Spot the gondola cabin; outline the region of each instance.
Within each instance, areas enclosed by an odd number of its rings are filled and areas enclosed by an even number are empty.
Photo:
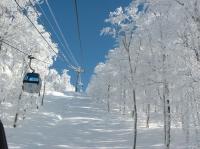
[[[22,87],[23,91],[30,93],[40,93],[42,82],[39,74],[37,73],[31,72],[33,73],[27,73],[24,78],[23,81],[23,85]]]

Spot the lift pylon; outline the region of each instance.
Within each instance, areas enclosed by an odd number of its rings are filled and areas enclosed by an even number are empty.
[[[77,77],[75,87],[75,92],[78,92],[82,90],[83,84],[81,80],[81,73],[85,72],[83,71],[85,70],[80,67],[79,67],[75,69],[76,74],[77,72]]]

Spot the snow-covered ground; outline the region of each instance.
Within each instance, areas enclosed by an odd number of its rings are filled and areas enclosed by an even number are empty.
[[[40,111],[35,113],[28,118],[16,128],[6,128],[7,136],[7,140],[9,144],[9,149],[58,149],[67,148],[76,149],[89,148],[93,149],[98,148],[98,149],[117,148],[131,148],[131,139],[132,129],[130,123],[124,119],[119,117],[116,115],[110,114],[104,110],[103,105],[97,104],[93,100],[86,97],[77,96],[71,95],[55,94],[46,96],[45,101],[45,105],[38,110]]]
[[[133,137],[132,124],[133,124],[132,120],[119,115],[118,113],[108,113],[105,109],[105,105],[96,102],[89,98],[85,96],[81,96],[72,94],[65,95],[61,93],[56,93],[46,96],[44,107],[41,107],[38,112],[33,113],[29,116],[16,128],[6,128],[7,140],[9,145],[9,149],[80,149],[128,149],[132,148],[132,141]],[[140,128],[138,132],[138,142],[137,149],[163,149],[162,141],[161,128],[148,129],[144,128]],[[174,144],[172,140],[172,148],[174,149],[178,148],[183,149],[183,146],[181,147],[182,142]],[[172,133],[180,139],[179,133],[175,133],[179,130],[175,129]]]

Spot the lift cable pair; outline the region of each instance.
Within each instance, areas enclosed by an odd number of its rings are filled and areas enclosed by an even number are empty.
[[[67,62],[68,63],[72,66],[76,66],[77,67],[79,65],[77,61],[73,55],[70,48],[69,47],[67,42],[64,37],[55,17],[54,13],[53,13],[51,8],[49,4],[46,2],[48,5],[47,5],[51,15],[61,35],[61,39],[58,35],[50,21],[45,13],[43,9],[39,4],[38,7],[39,8],[47,23],[53,32],[55,36],[64,50],[65,49],[67,50],[62,51],[61,49],[61,53],[65,58]],[[38,12],[36,8],[33,3],[29,0],[30,5],[32,6],[40,21],[41,23],[42,21]],[[65,41],[63,45],[63,43],[62,40]],[[68,49],[68,51],[69,54],[66,53]],[[71,57],[72,59],[69,58]]]
[[[79,65],[77,61],[72,53],[68,43],[65,37],[64,36],[62,31],[55,16],[53,11],[47,0],[45,0],[46,3],[50,13],[55,23],[56,27],[57,27],[62,39],[64,43],[65,49],[68,50],[69,54],[69,57],[71,57],[73,61],[77,68]]]
[[[67,49],[61,41],[61,40],[58,35],[53,26],[49,20],[47,16],[44,11],[40,5],[37,6],[40,8],[40,9],[43,15],[45,20],[46,20],[49,25],[49,26],[53,32],[55,36],[57,39],[57,40],[63,48],[63,49]],[[64,55],[62,56],[64,57],[68,64],[70,64],[70,66],[74,66],[73,65],[70,61],[68,57],[63,54],[65,52],[60,51],[62,52],[60,53]],[[40,16],[37,11],[35,7],[34,6],[30,0],[30,2],[31,4],[34,9],[34,10],[36,13],[41,22],[42,22],[40,18]]]
[[[62,55],[64,54],[60,55],[59,54],[60,53],[57,53],[54,49],[51,45],[42,34],[36,26],[29,17],[26,13],[24,14],[25,16],[33,26],[40,35],[42,38],[47,44],[50,49],[57,55],[58,54],[59,57],[61,57],[63,61],[64,60],[66,62],[68,67],[72,69],[74,69],[74,66],[68,63],[68,61],[67,61],[65,56]],[[18,0],[14,0],[18,7],[22,10],[23,10],[25,9],[21,7],[17,1]]]
[[[1,40],[1,42],[7,45],[8,46],[9,46],[15,50],[21,53],[22,53],[27,56],[29,56],[31,55],[27,53],[12,45],[4,40]],[[44,61],[34,57],[35,60],[36,58],[36,60],[46,64],[51,64],[51,63]]]

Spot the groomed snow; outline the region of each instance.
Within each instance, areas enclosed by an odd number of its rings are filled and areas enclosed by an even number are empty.
[[[39,111],[34,113],[24,121],[16,128],[6,128],[7,140],[9,145],[9,149],[73,149],[85,149],[92,148],[90,149],[125,148],[131,148],[131,143],[130,141],[132,129],[130,123],[124,119],[121,118],[116,115],[110,114],[105,110],[103,105],[98,104],[86,97],[82,97],[78,95],[72,95],[74,94],[66,95],[61,93],[55,92],[46,96],[45,101],[45,105],[39,109]]]
[[[45,99],[45,105],[39,109],[39,111],[33,113],[27,116],[26,120],[20,123],[17,128],[6,128],[7,140],[9,145],[9,149],[128,149],[132,148],[132,138],[133,130],[132,132],[133,121],[124,117],[119,115],[119,113],[108,113],[105,108],[106,106],[101,103],[96,102],[89,98],[85,96],[75,95],[71,93],[67,95],[60,93],[49,93]],[[162,128],[154,128],[149,129],[145,128],[139,128],[138,135],[138,140],[137,149],[163,149],[162,138]],[[172,133],[177,137],[172,138],[172,149],[184,149],[183,143],[184,141],[180,139],[180,134],[178,129],[174,129]],[[173,143],[174,140],[176,144]]]

